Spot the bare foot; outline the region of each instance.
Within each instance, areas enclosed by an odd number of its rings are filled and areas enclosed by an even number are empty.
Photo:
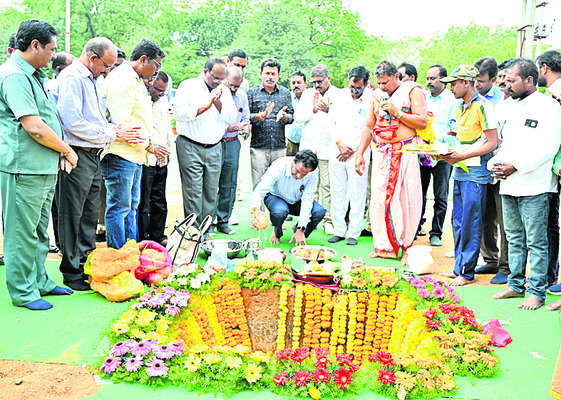
[[[270,238],[270,243],[273,244],[280,244],[280,239],[277,238],[274,232],[274,230]]]
[[[462,277],[463,276],[458,276],[453,279],[453,280],[449,282],[449,286],[463,286],[468,285],[474,282],[474,280],[468,280]]]
[[[519,305],[518,308],[525,310],[535,310],[539,308],[544,305],[544,302],[531,295]]]
[[[554,302],[550,303],[546,305],[546,309],[551,310],[549,311],[553,311],[560,310],[561,308],[561,299]]]
[[[371,252],[369,255],[370,258],[374,258],[378,257],[377,253],[375,252]]]
[[[520,293],[510,288],[507,288],[493,295],[493,298],[498,299],[519,298],[523,298],[525,295],[525,293]]]
[[[453,272],[441,272],[443,273],[439,273],[439,275],[444,277],[453,279],[457,277],[457,275]]]
[[[289,227],[285,224],[282,224],[282,228],[283,230],[287,230],[288,228]]]
[[[401,265],[405,265],[404,266],[408,265],[408,257],[407,252],[403,252],[402,255],[401,261]]]

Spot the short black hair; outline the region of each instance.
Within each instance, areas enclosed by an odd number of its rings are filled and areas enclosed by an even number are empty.
[[[439,70],[439,78],[444,78],[448,76],[447,73],[447,69],[443,66],[439,64],[435,64],[431,66],[430,65],[429,69],[434,68],[438,68]]]
[[[127,58],[126,52],[123,50],[119,48],[117,48],[117,58],[122,58],[126,60]]]
[[[56,58],[52,61],[52,65],[51,66],[53,70],[56,70],[58,66],[64,65],[66,64],[68,55],[72,54],[65,51],[61,51],[56,54]]]
[[[165,54],[162,50],[158,45],[151,41],[146,39],[142,39],[134,48],[132,52],[131,51],[130,61],[136,61],[140,59],[144,55],[152,61],[158,57],[164,58]]]
[[[260,69],[261,73],[263,71],[265,67],[270,67],[275,68],[275,66],[278,70],[279,75],[281,70],[281,65],[279,61],[274,58],[267,58],[261,62]]]
[[[294,157],[294,163],[302,163],[304,167],[311,170],[310,172],[315,170],[319,163],[318,159],[315,153],[310,150],[300,150]]]
[[[16,47],[16,32],[14,32],[10,35],[9,40],[8,48],[9,47],[15,49]]]
[[[354,81],[358,81],[363,80],[366,85],[370,77],[370,71],[367,69],[362,65],[358,65],[350,69],[347,74],[347,78],[350,80],[353,77]]]
[[[544,64],[548,66],[552,71],[557,73],[561,72],[561,52],[554,50],[549,50],[540,55],[536,60],[536,61],[540,66]]]
[[[491,57],[483,57],[475,62],[474,67],[479,71],[479,75],[486,74],[488,75],[489,79],[495,78],[498,72],[498,68],[497,63],[495,59]]]
[[[513,60],[513,58],[510,58],[505,60],[498,65],[498,71],[506,69],[508,69],[509,65]]]
[[[402,62],[397,68],[398,70],[403,67],[405,68],[405,72],[407,75],[414,76],[414,81],[416,81],[418,77],[418,73],[416,67],[412,64],[406,62]]]
[[[225,66],[226,66],[226,62],[221,58],[217,57],[213,58],[209,58],[205,63],[204,68],[205,69],[210,72],[213,68],[215,64],[222,64]]]
[[[518,69],[518,74],[523,80],[530,76],[533,78],[533,83],[536,87],[538,83],[539,73],[538,69],[536,65],[531,59],[527,58],[514,58],[508,65],[507,69],[510,70],[514,69],[516,66]]]
[[[381,77],[385,76],[394,77],[398,72],[397,68],[393,62],[387,61],[381,61],[376,68],[375,72],[375,76],[377,77]]]
[[[15,49],[22,51],[26,51],[33,40],[38,40],[42,47],[44,47],[52,41],[52,38],[57,36],[57,31],[53,26],[43,20],[33,19],[29,19],[22,22],[19,27],[16,36],[16,42]]]
[[[231,61],[236,57],[244,59],[247,59],[248,57],[246,53],[243,50],[239,49],[234,49],[229,53],[228,58]]]
[[[168,75],[164,72],[165,71],[160,70],[157,75],[155,80],[160,80],[164,82],[164,83],[168,83],[169,79]]]
[[[307,82],[307,79],[305,73],[299,70],[294,72],[291,75],[291,77],[297,76],[301,76],[303,78],[304,82]]]

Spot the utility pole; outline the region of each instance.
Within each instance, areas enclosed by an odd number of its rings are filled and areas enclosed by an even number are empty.
[[[66,20],[65,41],[65,50],[66,52],[70,52],[70,0],[66,0]]]
[[[518,31],[519,31],[516,56],[521,57],[525,57],[532,58],[533,52],[533,43],[534,27],[536,4],[536,0],[522,0],[522,12],[521,25]]]

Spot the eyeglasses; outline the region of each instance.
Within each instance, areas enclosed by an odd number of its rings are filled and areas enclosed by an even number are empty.
[[[97,56],[98,59],[101,60],[105,67],[105,69],[111,69],[112,67],[107,64],[101,57],[101,56],[94,51],[92,49],[92,53]]]
[[[220,78],[214,77],[210,71],[207,71],[210,76],[211,77],[213,81],[218,83],[223,81],[224,79],[225,78]]]
[[[157,91],[160,94],[164,94],[166,91],[166,89],[163,89],[163,90],[156,87],[157,86],[152,85],[153,89]]]
[[[327,78],[324,77],[323,79],[319,80],[312,80],[311,82],[312,86],[321,85]]]
[[[156,59],[154,59],[150,60],[155,62],[153,63],[156,63],[156,71],[159,71],[162,65],[162,64],[157,61]]]
[[[349,85],[349,89],[353,92],[357,92],[359,93],[365,90],[366,86],[358,87],[353,86]]]

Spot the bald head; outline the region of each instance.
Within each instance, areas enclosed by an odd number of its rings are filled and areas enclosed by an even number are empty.
[[[231,65],[226,70],[227,87],[228,86],[233,94],[235,94],[239,88],[243,80],[243,70],[239,67]]]
[[[115,45],[108,38],[102,37],[97,37],[89,40],[84,47],[84,48],[80,57],[80,61],[89,69],[96,78],[100,75],[105,75],[113,65],[117,58],[117,50]]]

